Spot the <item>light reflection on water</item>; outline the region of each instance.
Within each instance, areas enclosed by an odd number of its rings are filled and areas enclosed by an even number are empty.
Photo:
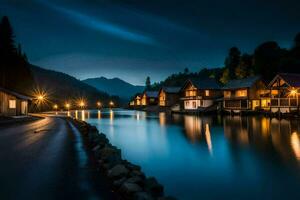
[[[175,195],[180,199],[258,199],[265,198],[270,199],[299,198],[300,194],[297,192],[300,185],[300,124],[298,120],[272,119],[262,117],[218,116],[212,117],[208,116],[170,115],[163,113],[155,114],[136,111],[112,110],[102,110],[100,118],[99,111],[91,111],[85,120],[98,127],[101,132],[105,133],[112,143],[122,149],[123,156],[127,159],[142,166],[147,175],[156,177],[165,186],[167,194]]]

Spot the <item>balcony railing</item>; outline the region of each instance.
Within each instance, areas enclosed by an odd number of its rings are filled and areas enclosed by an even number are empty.
[[[300,100],[296,98],[271,98],[271,107],[298,107],[300,102]]]
[[[223,106],[225,107],[223,108],[232,109],[249,109],[249,107],[248,100],[225,100]]]

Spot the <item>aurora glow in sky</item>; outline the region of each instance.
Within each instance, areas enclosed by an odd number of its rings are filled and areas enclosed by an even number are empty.
[[[198,71],[204,67],[222,67],[228,50],[232,46],[238,46],[242,52],[252,53],[257,45],[265,41],[275,40],[283,47],[289,48],[294,37],[300,30],[300,3],[294,0],[279,1],[275,0],[268,0],[240,1],[236,0],[220,1],[213,0],[207,1],[153,0],[149,1],[131,0],[31,0],[0,0],[0,15],[8,15],[15,30],[16,40],[21,43],[28,56],[31,63],[47,68],[67,73],[81,79],[103,76],[110,78],[118,77],[134,84],[144,84],[145,77],[149,75],[153,81],[160,81],[172,73],[180,71],[187,67],[194,71]]]

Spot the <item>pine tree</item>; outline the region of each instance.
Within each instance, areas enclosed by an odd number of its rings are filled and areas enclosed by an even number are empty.
[[[225,61],[225,68],[229,69],[228,70],[229,76],[230,79],[234,79],[236,78],[235,74],[235,70],[238,66],[239,65],[241,56],[239,55],[241,54],[240,50],[236,47],[233,47],[229,49],[229,54]]]
[[[8,17],[4,16],[0,23],[0,73],[1,73],[0,77],[1,81],[0,82],[0,86],[9,89],[13,90],[17,92],[28,94],[34,86],[34,81],[33,76],[28,64],[27,59],[23,54],[20,43],[16,49],[15,42],[15,38],[12,27],[9,21]]]
[[[151,81],[149,75],[146,79],[145,86],[146,86],[146,90],[149,90],[151,87]]]
[[[10,24],[9,20],[7,16],[4,16],[1,21],[0,24],[0,57],[6,61],[10,58],[9,57],[14,55],[16,51],[16,49],[14,39],[15,37],[13,33],[13,30]]]

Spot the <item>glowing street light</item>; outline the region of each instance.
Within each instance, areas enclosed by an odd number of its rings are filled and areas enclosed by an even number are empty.
[[[43,101],[45,97],[43,95],[39,95],[38,97],[37,95],[37,100],[42,101]]]
[[[100,108],[102,104],[100,104],[102,103],[98,101],[97,103],[97,107]]]
[[[68,102],[67,104],[66,102],[65,107],[68,111],[69,110],[71,106]]]
[[[56,103],[53,107],[54,110],[57,110],[58,109],[58,105]]]
[[[114,106],[114,102],[112,101],[109,102],[110,107],[113,107]]]
[[[79,106],[80,108],[84,108],[85,106],[85,102],[82,100],[79,101]]]

